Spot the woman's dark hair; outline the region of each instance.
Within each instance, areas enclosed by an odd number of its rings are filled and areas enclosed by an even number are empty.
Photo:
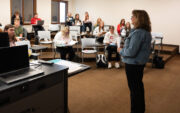
[[[109,29],[113,29],[114,31],[114,26],[109,26]]]
[[[36,15],[38,15],[38,13],[34,13],[34,17]]]
[[[5,32],[8,31],[9,28],[14,28],[14,26],[10,24],[9,24],[5,26],[4,30]]]
[[[20,15],[19,11],[15,11],[14,15]]]
[[[122,25],[123,20],[125,22],[125,19],[121,19],[120,24],[121,27]],[[125,24],[126,23],[124,23],[124,24]]]
[[[5,26],[4,31],[5,32],[9,31],[8,30],[8,29],[13,28],[14,28],[14,26],[10,24],[9,24]],[[9,37],[9,40],[14,41],[14,42],[17,41],[16,36],[15,38],[15,33],[13,37]]]
[[[134,15],[136,19],[137,17],[137,20],[134,25],[135,28],[140,28],[145,30],[149,32],[151,32],[151,23],[148,13],[144,10],[134,10],[132,11],[133,17]]]
[[[79,14],[75,14],[75,20],[78,15],[79,17]],[[78,19],[79,19],[79,18],[78,17]]]

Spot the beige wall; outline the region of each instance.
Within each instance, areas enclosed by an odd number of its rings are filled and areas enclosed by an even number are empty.
[[[1,14],[0,19],[0,23],[4,24],[3,25],[11,23],[10,22],[10,0],[0,0],[0,16]]]
[[[37,0],[37,10],[39,17],[45,20],[45,24],[44,25],[45,29],[48,29],[48,26],[51,22],[51,0]],[[0,15],[1,13],[0,19],[0,23],[4,24],[2,25],[10,24],[11,19],[10,18],[10,0],[0,0]],[[69,9],[67,10],[72,11],[72,0],[67,0],[65,1],[69,1]],[[31,25],[26,25],[25,27],[29,30],[27,31],[31,31],[32,30]]]
[[[111,24],[117,26],[117,25],[120,21],[120,19],[124,18],[128,21],[130,21],[131,15],[131,11],[134,9],[145,9],[149,14],[151,19],[152,25],[152,31],[155,32],[162,32],[164,35],[164,43],[169,44],[173,44],[180,45],[180,16],[178,12],[180,11],[180,0],[73,0],[73,6],[72,10],[74,14],[76,13],[80,13],[81,19],[84,18],[84,12],[87,11],[89,12],[91,19],[95,22],[98,17],[100,17],[104,20],[106,24]]]

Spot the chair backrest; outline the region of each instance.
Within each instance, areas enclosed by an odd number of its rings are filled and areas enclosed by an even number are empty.
[[[94,47],[96,43],[96,38],[84,38],[82,39],[81,40],[81,44],[82,50],[85,48],[90,48],[97,49]]]
[[[155,48],[155,44],[156,40],[153,38],[152,37],[151,44],[151,52],[153,52]]]
[[[60,25],[58,24],[50,24],[48,30],[51,31],[60,31]]]
[[[23,37],[24,37],[28,38],[27,37],[28,32],[26,28],[23,27]]]
[[[30,41],[29,40],[26,40],[22,41],[18,41],[14,44],[16,44],[16,46],[27,45],[28,45],[28,49],[32,48],[31,47]]]
[[[80,34],[80,26],[69,26],[69,30],[72,31],[77,31],[78,34]]]
[[[109,27],[112,25],[104,25],[104,30],[107,32],[109,32]]]
[[[70,30],[70,35],[73,37],[71,38],[75,40],[78,41],[77,37],[78,35],[78,31],[76,30]]]
[[[44,39],[45,41],[50,40],[51,40],[51,36],[50,31],[38,31],[39,40],[40,40]]]
[[[157,33],[153,32],[151,33],[152,37],[157,38],[158,37],[163,38],[163,33]]]

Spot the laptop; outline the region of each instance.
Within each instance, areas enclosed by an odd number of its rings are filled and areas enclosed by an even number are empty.
[[[42,26],[44,24],[44,20],[38,20],[37,23],[37,25]]]
[[[9,38],[8,33],[4,32],[0,32],[0,48],[3,47],[9,47]]]
[[[22,80],[32,77],[40,75],[44,73],[42,70],[36,70],[31,68],[29,64],[28,49],[27,45],[24,45],[22,46],[8,47],[4,48],[0,48],[0,80],[8,84],[9,84]]]

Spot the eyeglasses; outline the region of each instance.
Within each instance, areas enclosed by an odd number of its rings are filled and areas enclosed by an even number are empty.
[[[12,32],[14,32],[16,30],[12,29],[8,29]]]
[[[131,19],[135,17],[136,16],[131,16]]]

